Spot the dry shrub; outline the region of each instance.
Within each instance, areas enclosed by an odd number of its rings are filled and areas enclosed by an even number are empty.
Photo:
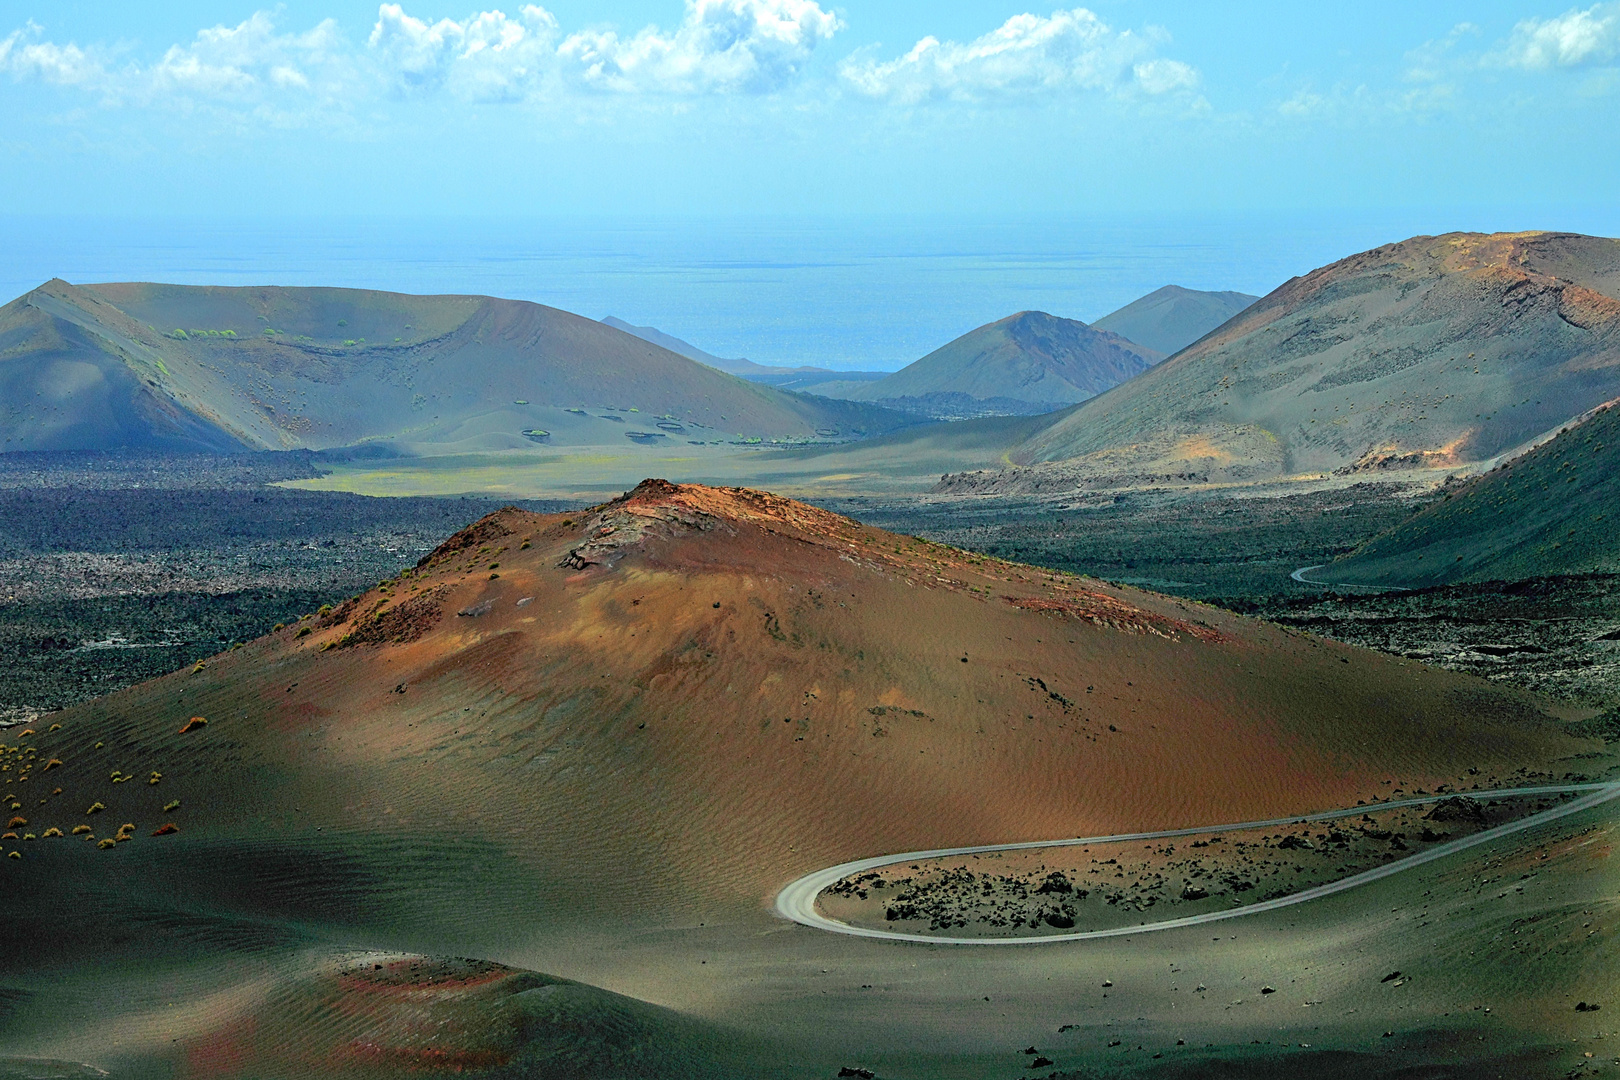
[[[188,720],[186,724],[179,730],[178,734],[187,734],[200,729],[208,724],[208,720],[200,716],[194,716]]]
[[[173,823],[165,823],[150,834],[155,837],[175,834],[179,832],[178,826]]]

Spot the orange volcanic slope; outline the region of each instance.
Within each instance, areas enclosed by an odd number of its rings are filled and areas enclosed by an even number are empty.
[[[183,672],[59,714],[61,729],[28,737],[54,769],[29,780],[31,828],[136,824],[137,839],[103,852],[68,838],[33,844],[7,873],[26,874],[42,853],[139,888],[193,880],[188,901],[394,929],[441,952],[507,940],[505,933],[610,916],[618,926],[765,909],[780,885],[820,865],[883,852],[1264,818],[1501,777],[1586,749],[1515,692],[1160,596],[1039,570],[864,527],[851,520],[769,494],[647,481],[626,496],[573,518],[504,510],[459,533],[416,568],[329,613]],[[180,832],[155,839],[148,832],[170,819]],[[209,724],[178,734],[194,714]],[[108,782],[114,768],[137,783]]]

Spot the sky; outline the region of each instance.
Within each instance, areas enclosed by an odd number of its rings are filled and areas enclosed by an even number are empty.
[[[1088,8],[941,0],[552,0],[548,3],[195,0],[0,0],[0,194],[6,214],[176,217],[711,217],[830,215],[1328,215],[1438,208],[1498,227],[1620,229],[1620,2],[1573,6],[1541,0],[1322,3],[1101,0]]]

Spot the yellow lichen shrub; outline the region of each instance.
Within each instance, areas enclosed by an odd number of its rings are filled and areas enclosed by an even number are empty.
[[[106,809],[106,805],[99,801],[97,801],[90,806],[85,813],[88,815],[92,815],[100,812]]]
[[[55,827],[50,827],[42,834],[43,838],[64,837],[62,829]]]
[[[82,824],[74,827],[71,831],[72,835],[77,836],[89,834],[93,831],[89,825]]]

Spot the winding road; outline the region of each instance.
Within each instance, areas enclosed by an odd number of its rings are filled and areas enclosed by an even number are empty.
[[[1291,579],[1302,584],[1322,586],[1333,588],[1362,589],[1380,592],[1389,591],[1411,591],[1403,587],[1395,586],[1383,586],[1348,583],[1325,582],[1307,578],[1303,576],[1310,571],[1318,569],[1328,564],[1317,564],[1298,568],[1290,574]]]
[[[1339,893],[1577,813],[1620,797],[1620,783],[1545,786],[1449,793],[1384,802],[1312,814],[1203,827],[1067,839],[923,850],[851,861],[811,873],[784,887],[775,900],[778,914],[806,926],[851,936],[910,943],[995,946],[1045,944],[1127,936],[1217,922],[1284,908]],[[1570,802],[1454,841],[1438,844],[1401,860],[1293,894],[1237,908],[1142,924],[1098,930],[1019,937],[964,938],[857,927],[819,913],[815,901],[822,891],[845,877],[905,862],[996,852],[1168,838],[1253,829],[1346,818],[1373,811],[1423,805],[1459,795],[1480,799],[1582,793]]]

